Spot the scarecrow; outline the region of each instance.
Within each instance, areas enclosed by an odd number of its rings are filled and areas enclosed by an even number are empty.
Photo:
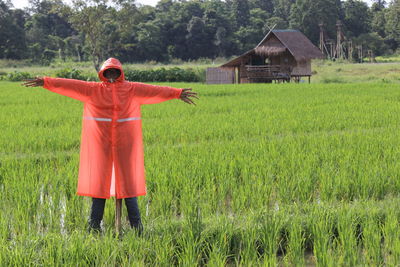
[[[130,226],[141,232],[143,228],[136,197],[146,194],[141,117],[140,105],[158,103],[172,99],[180,99],[189,104],[194,104],[192,97],[197,99],[197,93],[192,92],[190,88],[181,89],[126,81],[121,63],[116,58],[110,58],[103,63],[98,75],[102,82],[89,82],[71,79],[43,77],[25,81],[24,86],[31,87],[42,86],[50,91],[76,99],[84,103],[83,119],[81,141],[79,174],[77,190],[78,195],[92,197],[92,203],[89,224],[89,230],[100,231],[106,200],[113,196],[121,203],[121,199],[125,199]]]

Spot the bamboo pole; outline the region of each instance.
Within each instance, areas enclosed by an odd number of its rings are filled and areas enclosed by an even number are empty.
[[[117,199],[116,197],[116,202],[115,219],[115,225],[117,234],[119,234],[121,229],[121,213],[122,199]]]

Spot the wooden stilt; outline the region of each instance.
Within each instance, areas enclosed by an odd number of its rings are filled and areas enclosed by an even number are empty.
[[[115,220],[115,225],[117,234],[119,234],[121,229],[121,213],[122,199],[117,199],[116,197],[116,203]]]

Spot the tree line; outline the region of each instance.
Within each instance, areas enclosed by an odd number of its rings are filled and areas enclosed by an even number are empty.
[[[400,47],[400,0],[375,0],[371,7],[359,0],[209,0],[160,0],[155,7],[137,4],[134,0],[91,0],[87,1],[77,0],[69,5],[60,0],[31,0],[28,8],[15,10],[9,0],[0,0],[0,59],[28,59],[39,63],[46,64],[56,59],[70,59],[78,61],[91,60],[97,69],[101,61],[110,56],[118,57],[125,62],[138,62],[149,61],[168,62],[174,59],[187,61],[202,58],[228,57],[240,54],[254,47],[274,25],[276,29],[296,29],[301,31],[317,46],[319,39],[319,24],[323,23],[327,34],[331,39],[336,39],[336,22],[341,19],[346,38],[356,44],[361,44],[378,55],[394,53]]]

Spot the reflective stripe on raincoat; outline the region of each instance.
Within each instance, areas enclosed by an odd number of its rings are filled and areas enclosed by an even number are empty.
[[[146,194],[141,118],[140,105],[145,104],[152,104],[180,97],[182,89],[126,81],[124,75],[121,64],[117,59],[109,58],[103,65],[98,75],[103,82],[88,82],[70,79],[44,77],[44,88],[56,93],[76,99],[84,103],[81,143],[79,175],[77,194],[85,196],[100,198],[109,198],[113,196],[120,198],[134,197]],[[115,67],[121,71],[121,76],[113,83],[109,82],[103,75],[104,70]]]

